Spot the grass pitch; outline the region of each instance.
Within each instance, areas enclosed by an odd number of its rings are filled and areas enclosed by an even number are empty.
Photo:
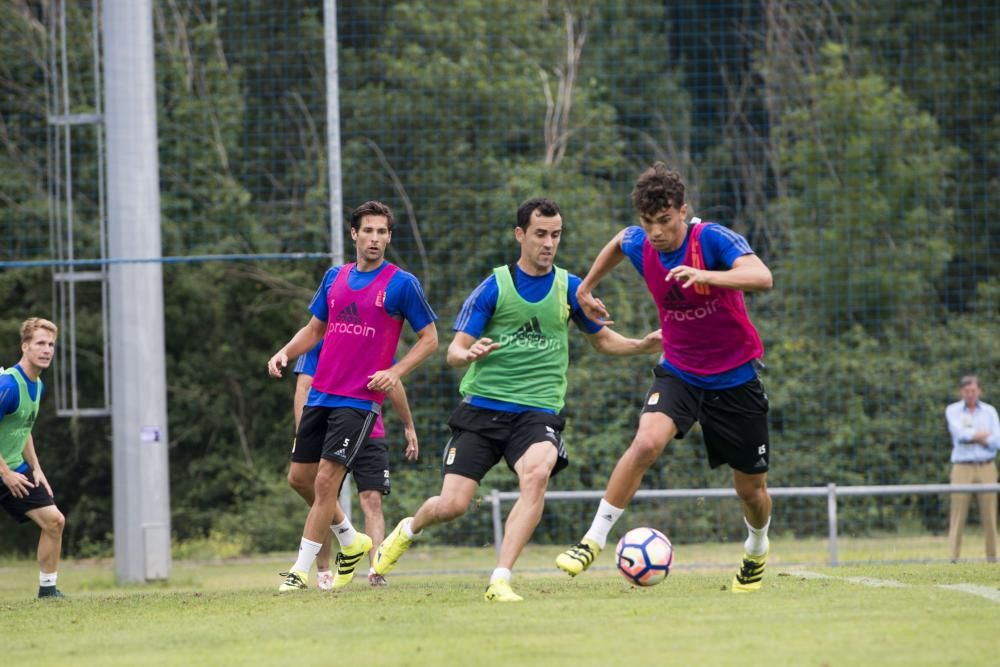
[[[590,571],[572,580],[551,567],[558,547],[530,546],[515,572],[514,587],[526,600],[516,604],[490,604],[481,599],[493,561],[493,549],[414,548],[391,575],[388,588],[370,589],[361,571],[351,586],[334,595],[315,591],[277,595],[278,571],[289,565],[290,557],[220,562],[176,562],[170,582],[130,587],[115,586],[112,563],[68,562],[61,567],[60,587],[73,597],[65,601],[35,601],[36,568],[30,561],[0,565],[0,623],[4,637],[4,665],[329,665],[575,665],[802,665],[859,667],[866,665],[992,665],[1000,663],[1000,565],[978,561],[957,563],[919,561],[924,541],[881,543],[900,559],[892,564],[856,561],[836,568],[804,564],[822,562],[822,543],[774,541],[763,591],[750,595],[734,595],[727,590],[740,554],[739,545],[678,545],[676,568],[662,585],[647,589],[631,588],[614,572],[609,548]],[[864,543],[844,552],[865,556]]]

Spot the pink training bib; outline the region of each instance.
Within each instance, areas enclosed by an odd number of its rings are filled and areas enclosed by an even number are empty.
[[[763,355],[763,347],[758,334],[747,314],[742,291],[696,284],[684,289],[678,280],[667,279],[668,271],[661,263],[658,252],[647,239],[643,246],[643,273],[646,284],[657,305],[661,322],[664,356],[667,361],[681,370],[699,375],[711,375],[726,372]],[[705,269],[705,262],[699,241],[705,223],[692,224],[690,239],[682,264],[700,269]]]
[[[403,324],[402,319],[396,319],[385,312],[384,305],[387,285],[399,267],[387,262],[385,266],[372,282],[363,289],[355,290],[349,286],[348,276],[356,265],[352,263],[343,265],[327,294],[328,322],[312,387],[327,394],[372,401],[381,405],[386,395],[366,388],[372,374],[392,366]]]

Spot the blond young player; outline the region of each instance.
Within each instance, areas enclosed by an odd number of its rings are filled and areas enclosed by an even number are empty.
[[[21,323],[21,359],[15,366],[0,373],[0,480],[0,504],[18,522],[34,521],[41,530],[37,551],[40,572],[38,598],[64,597],[57,587],[57,573],[65,518],[56,506],[51,487],[40,465],[31,432],[38,413],[44,386],[39,376],[52,362],[57,334],[57,325],[45,319],[33,317]]]

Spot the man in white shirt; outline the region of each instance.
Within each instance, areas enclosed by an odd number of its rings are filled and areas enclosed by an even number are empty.
[[[952,442],[950,483],[955,484],[997,484],[998,474],[995,458],[1000,445],[1000,420],[996,409],[991,405],[979,400],[981,392],[977,376],[967,375],[960,380],[961,400],[947,406],[945,413]],[[997,492],[992,492],[976,493],[985,539],[986,556],[988,561],[995,562],[997,555]],[[949,540],[951,562],[956,562],[959,558],[962,536],[972,493],[952,493],[951,501]]]

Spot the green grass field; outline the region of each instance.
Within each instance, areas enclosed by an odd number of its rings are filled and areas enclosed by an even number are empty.
[[[61,568],[60,587],[73,596],[67,601],[35,601],[36,566],[28,561],[0,563],[0,619],[3,665],[329,665],[648,665],[846,665],[1000,665],[1000,565],[974,560],[954,564],[943,562],[941,538],[895,538],[891,540],[844,540],[840,556],[851,564],[836,568],[824,567],[824,541],[773,542],[764,591],[753,595],[732,595],[727,589],[740,553],[740,545],[678,545],[674,570],[664,584],[648,589],[632,589],[613,571],[610,550],[604,552],[592,571],[571,580],[550,565],[559,548],[530,546],[515,572],[514,588],[527,599],[520,604],[486,604],[481,598],[493,561],[493,549],[446,549],[421,545],[405,557],[384,589],[370,589],[361,573],[350,587],[335,595],[314,591],[278,596],[279,571],[289,564],[290,556],[219,562],[176,561],[170,583],[117,587],[111,562],[65,562]],[[969,557],[980,557],[981,543],[967,537]]]

